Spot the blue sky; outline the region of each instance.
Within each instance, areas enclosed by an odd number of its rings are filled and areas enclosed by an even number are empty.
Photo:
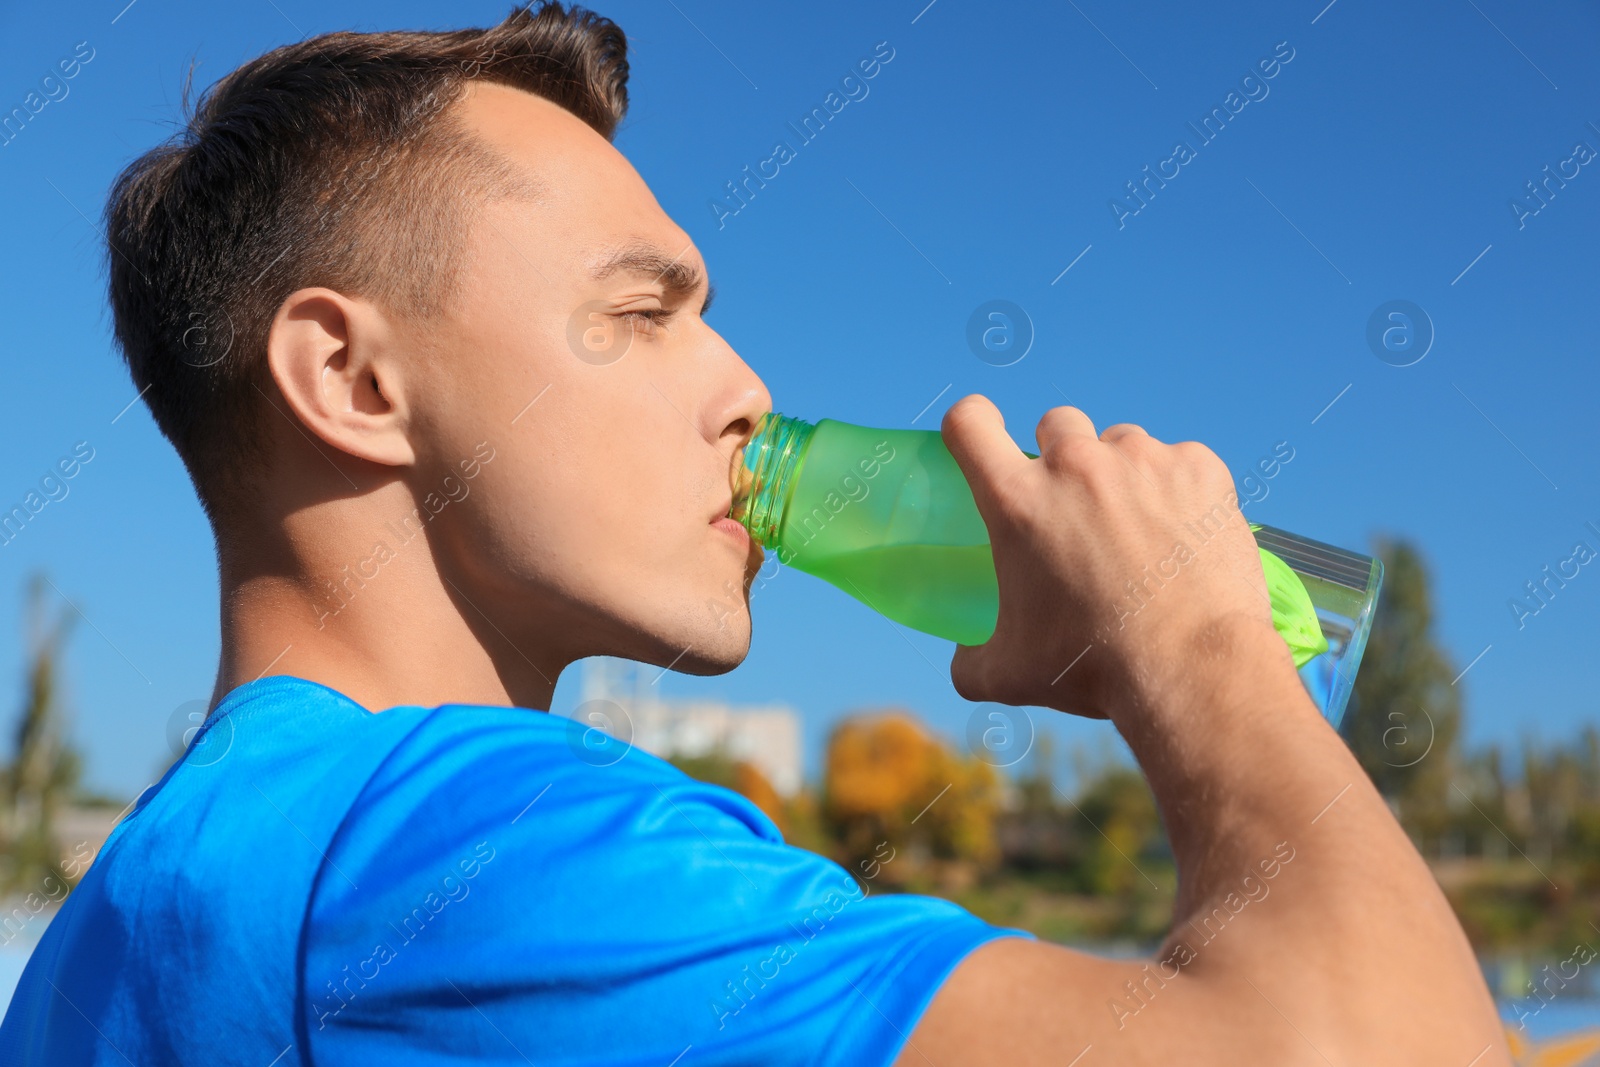
[[[1295,452],[1245,509],[1250,518],[1358,549],[1381,531],[1413,538],[1426,551],[1436,583],[1439,633],[1465,674],[1469,741],[1560,736],[1600,717],[1594,644],[1600,636],[1600,566],[1585,566],[1520,626],[1508,603],[1582,541],[1600,550],[1595,249],[1600,233],[1600,167],[1573,149],[1600,150],[1599,13],[1574,0],[1527,8],[1501,0],[1175,4],[907,2],[742,4],[657,0],[598,5],[631,35],[633,110],[617,141],[704,253],[720,294],[710,320],[768,381],[779,411],[880,425],[935,427],[944,408],[967,391],[993,396],[1024,445],[1043,410],[1068,398],[1098,422],[1137,421],[1161,438],[1207,441],[1241,477],[1283,441]],[[173,130],[188,63],[200,88],[266,49],[329,29],[452,28],[497,22],[509,4],[272,0],[0,6],[0,114],[48,100],[0,150],[0,209],[7,253],[0,262],[0,506],[14,506],[81,441],[94,455],[0,554],[0,665],[8,706],[20,689],[22,583],[36,566],[83,612],[68,654],[70,697],[91,785],[131,796],[164,765],[173,710],[210,693],[218,646],[212,541],[180,465],[139,404],[110,343],[97,217],[117,170]],[[804,714],[812,748],[849,709],[902,703],[958,738],[972,712],[947,683],[950,645],[896,628],[814,578],[786,572],[757,594],[755,647],[747,664],[725,679],[661,678],[666,695],[789,702]],[[991,299],[1014,302],[1032,322],[1032,348],[1009,367],[978,359],[966,341],[968,318]],[[1392,300],[1410,301],[1431,322],[1432,346],[1381,359],[1368,342],[1368,319]],[[713,206],[728,183],[773,157],[778,140],[791,151],[737,214]],[[1034,711],[1031,718],[1069,742],[1116,748],[1109,727]],[[852,96],[807,143],[791,127],[832,93]],[[1146,169],[1170,176],[1140,203],[1126,194]],[[869,81],[841,84],[861,60],[887,56]],[[1227,117],[1207,143],[1193,128],[1216,107]],[[575,671],[558,688],[557,711],[579,699]],[[1551,172],[1542,203],[1526,194]]]

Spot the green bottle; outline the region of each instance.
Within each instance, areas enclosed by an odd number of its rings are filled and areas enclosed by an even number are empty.
[[[826,580],[882,614],[909,627],[966,645],[984,644],[994,632],[998,608],[998,590],[988,532],[964,476],[938,432],[865,428],[828,419],[813,424],[773,413],[764,416],[745,451],[732,514],[762,547],[776,552],[779,562]],[[1275,627],[1289,644],[1298,669],[1330,648],[1302,578],[1276,555],[1261,548]],[[1127,610],[1141,610],[1147,601],[1131,583]],[[1159,576],[1141,592],[1152,596],[1161,583]]]

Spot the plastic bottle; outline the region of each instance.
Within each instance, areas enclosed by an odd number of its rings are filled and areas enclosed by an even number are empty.
[[[994,633],[998,609],[998,591],[988,533],[962,472],[937,432],[867,428],[828,419],[813,424],[773,413],[764,416],[737,466],[733,514],[762,546],[777,553],[779,562],[826,580],[882,614],[915,629],[967,645],[983,644]],[[1260,548],[1276,627],[1290,646],[1298,669],[1330,649],[1302,577],[1275,554]],[[1149,566],[1137,585],[1131,579],[1124,611],[1159,610],[1159,588],[1176,577],[1186,559],[1180,556]],[[1370,623],[1370,599],[1375,596],[1380,569],[1368,574],[1369,597],[1360,622]]]

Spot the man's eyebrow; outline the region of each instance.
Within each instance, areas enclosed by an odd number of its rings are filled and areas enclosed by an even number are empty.
[[[625,272],[658,280],[668,292],[691,293],[704,281],[707,288],[707,297],[701,313],[709,308],[714,291],[699,265],[682,262],[683,251],[672,257],[658,246],[644,242],[635,242],[612,250],[597,261],[592,270],[594,280],[603,280],[619,272]]]

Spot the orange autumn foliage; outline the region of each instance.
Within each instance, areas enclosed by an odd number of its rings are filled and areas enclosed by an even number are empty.
[[[997,857],[993,829],[999,798],[999,782],[991,765],[955,753],[930,734],[907,711],[891,710],[847,719],[835,729],[828,742],[824,780],[823,815],[841,845],[842,861],[849,863],[883,853],[878,847],[885,843],[913,858],[893,867],[893,882],[914,876],[918,855],[985,866]]]

